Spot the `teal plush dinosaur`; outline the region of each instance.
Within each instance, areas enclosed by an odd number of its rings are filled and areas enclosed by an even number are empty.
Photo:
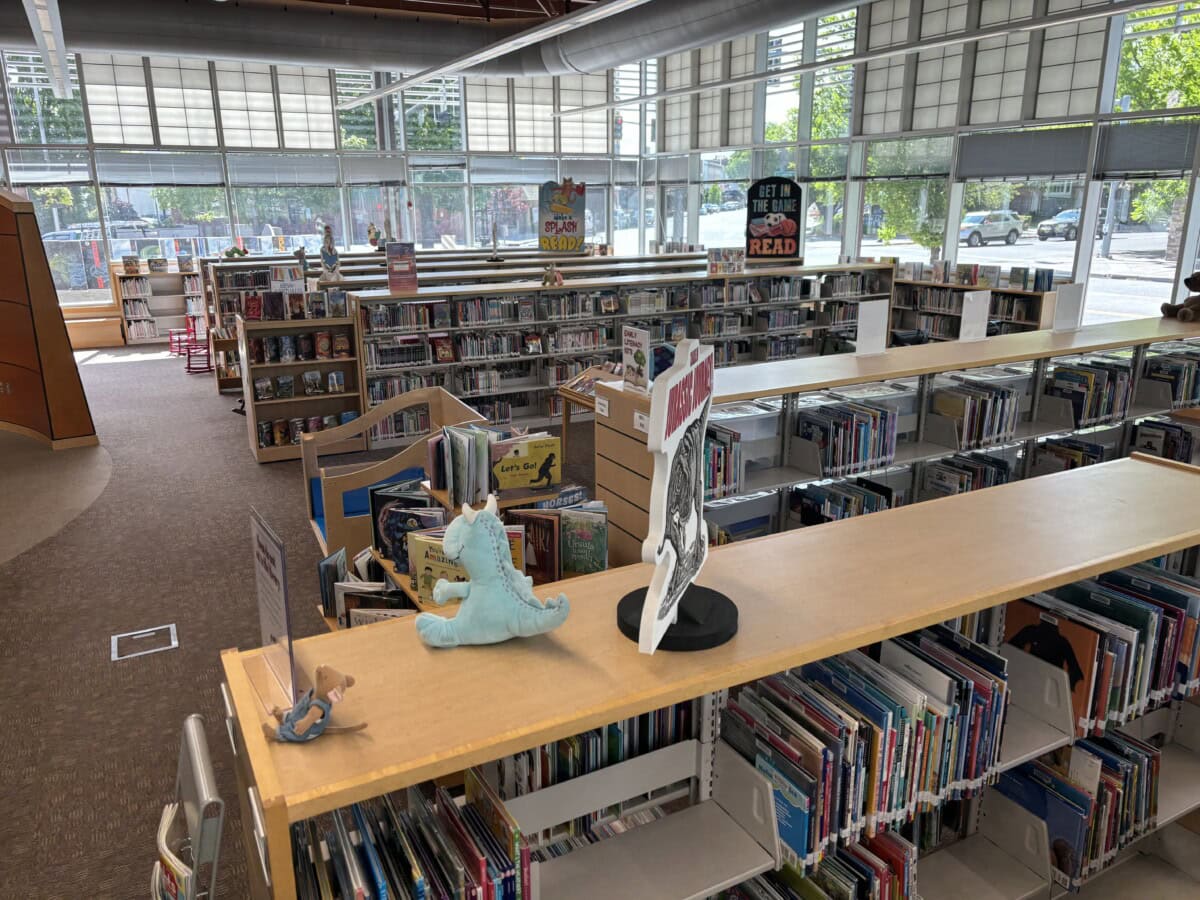
[[[514,637],[527,637],[552,631],[566,620],[569,610],[567,598],[563,594],[542,604],[533,593],[532,580],[515,570],[504,527],[497,515],[495,495],[489,495],[484,509],[474,510],[465,503],[460,514],[447,528],[443,540],[443,553],[446,558],[465,567],[470,577],[469,582],[449,582],[442,578],[434,585],[433,599],[439,606],[456,597],[463,601],[455,618],[447,618],[427,613],[418,614],[415,624],[421,638],[428,646],[441,647],[502,642]]]

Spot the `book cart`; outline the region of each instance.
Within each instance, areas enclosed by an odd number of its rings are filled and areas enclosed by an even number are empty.
[[[199,272],[181,272],[174,268],[164,271],[151,271],[144,265],[139,273],[127,273],[121,263],[111,263],[109,269],[114,300],[121,310],[127,344],[166,343],[170,329],[187,329],[190,321],[195,334],[200,331],[195,325],[206,320]]]
[[[644,655],[614,627],[617,598],[648,581],[652,567],[638,564],[563,582],[573,610],[564,626],[547,637],[443,652],[421,645],[411,618],[295,641],[297,667],[309,671],[322,662],[355,675],[357,683],[340,708],[348,721],[368,721],[367,730],[303,745],[269,743],[261,731],[265,704],[282,702],[260,649],[222,654],[228,731],[235,759],[252,896],[296,897],[289,824],[670,704],[697,701],[697,737],[506,802],[525,835],[609,805],[687,798],[678,812],[532,867],[533,898],[701,898],[780,865],[781,854],[769,782],[718,737],[717,714],[731,686],[1196,544],[1200,539],[1200,471],[1179,463],[1136,457],[714,549],[698,581],[733,597],[741,609],[740,631],[730,643],[702,653]],[[921,858],[916,891],[925,898],[1050,896],[1045,825],[989,789],[981,799],[977,831],[957,845]],[[1003,769],[1070,742],[1063,673],[1007,647],[1011,659],[1009,714],[1000,751]],[[1162,754],[1158,836],[1200,843],[1168,825],[1200,805],[1200,709],[1185,702],[1154,713],[1136,728],[1164,732],[1171,741]],[[514,672],[536,673],[536,691],[514,683]],[[873,566],[845,565],[871,547]],[[1158,843],[1150,833],[1134,849]]]
[[[469,286],[419,287],[415,294],[392,294],[384,290],[351,293],[362,320],[361,373],[367,407],[416,387],[441,386],[473,405],[492,422],[540,427],[560,421],[562,402],[556,387],[591,366],[613,359],[619,352],[620,328],[627,323],[649,329],[653,343],[663,345],[688,335],[715,345],[718,366],[818,353],[826,335],[854,336],[859,302],[874,300],[890,302],[893,266],[872,263],[849,266],[759,268],[741,275],[676,274],[574,278],[558,286],[512,283]],[[397,431],[372,433],[373,448],[411,441],[415,435]]]
[[[923,329],[933,341],[958,340],[964,293],[971,291],[986,290],[992,292],[989,322],[998,322],[1001,334],[1017,333],[1048,328],[1053,324],[1056,291],[1034,291],[1008,287],[909,280],[897,278],[891,317],[892,328]]]
[[[1173,341],[1200,338],[1200,326],[1171,319],[1148,318],[1085,327],[1066,333],[1043,331],[998,336],[974,343],[953,342],[891,349],[873,357],[844,354],[716,371],[711,423],[728,410],[721,423],[742,433],[741,468],[729,492],[706,503],[706,519],[720,526],[759,518],[770,519],[769,532],[793,525],[789,515],[789,493],[793,487],[861,474],[907,490],[911,499],[923,495],[923,464],[969,449],[1005,454],[1021,477],[1039,473],[1036,450],[1047,437],[1076,434],[1105,447],[1108,459],[1127,454],[1134,425],[1140,420],[1194,404],[1196,398],[1175,398],[1166,383],[1140,377],[1148,354]],[[639,417],[649,413],[648,399],[609,383],[596,387],[604,412],[597,417],[595,459],[597,497],[609,503],[614,565],[640,559],[640,543],[646,534],[648,511],[644,505],[652,469]],[[823,471],[819,447],[795,434],[795,416],[805,408],[857,399],[889,405],[899,412],[894,456],[845,473]],[[1095,421],[1077,421],[1069,400],[1043,392],[1058,362],[1106,352],[1129,361],[1132,384],[1130,405],[1120,413]],[[935,393],[957,385],[952,376],[974,377],[975,373],[1019,388],[1020,419],[1014,431],[977,444],[966,441],[958,422],[935,411]]]
[[[344,425],[340,420],[343,413],[362,414],[361,392],[354,349],[358,346],[356,319],[352,316],[336,318],[248,321],[237,316],[238,352],[242,365],[243,394],[246,399],[246,421],[251,452],[259,463],[301,458],[301,441],[295,430],[300,422],[303,434]],[[287,337],[297,341],[300,335],[311,335],[317,332],[328,332],[330,336],[345,335],[352,353],[349,357],[297,358],[291,361],[254,363],[249,341],[254,339]],[[278,386],[280,375],[292,378],[292,396],[260,399],[256,396],[255,379],[266,378]],[[364,439],[359,435],[322,448],[323,453],[345,453],[365,449]],[[288,444],[279,444],[279,428],[272,431],[273,445],[263,446],[262,429],[280,421],[287,423]],[[305,373],[316,372],[320,375],[320,393],[306,393]],[[334,371],[343,373],[343,390],[335,392],[328,390],[328,375]]]

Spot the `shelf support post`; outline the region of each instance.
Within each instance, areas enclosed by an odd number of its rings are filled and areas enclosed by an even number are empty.
[[[1145,365],[1147,350],[1147,345],[1139,344],[1133,348],[1130,375],[1130,405],[1132,406],[1136,401],[1142,373]],[[1135,424],[1131,417],[1127,417],[1122,421],[1121,435],[1118,456],[1123,457],[1128,455],[1132,442]]]

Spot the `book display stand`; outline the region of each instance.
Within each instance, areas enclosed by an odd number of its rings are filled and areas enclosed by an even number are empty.
[[[717,719],[730,687],[1200,543],[1200,472],[1188,466],[1135,455],[1126,459],[714,549],[699,578],[702,585],[735,598],[743,612],[735,639],[703,653],[644,655],[611,625],[617,598],[647,582],[650,566],[627,566],[561,583],[572,602],[572,617],[551,636],[449,653],[423,647],[410,618],[299,640],[293,646],[300,669],[323,663],[357,674],[356,688],[343,702],[345,718],[371,721],[366,732],[301,746],[267,742],[260,727],[268,715],[253,686],[263,650],[227,651],[222,655],[252,897],[296,898],[290,825],[362,801],[494,760],[674,703],[695,700],[695,737],[506,801],[507,811],[525,834],[613,805],[657,803],[670,796],[682,808],[631,830],[531,865],[531,898],[703,898],[781,864],[782,853],[769,780],[721,739]],[[927,900],[975,896],[1007,900],[1051,894],[1045,824],[987,788],[969,838],[920,860],[916,891]],[[1169,824],[1200,806],[1200,706],[1180,701],[1137,719],[1133,733],[1164,735],[1157,825],[1127,851],[1195,852],[1200,836]],[[1006,769],[1072,741],[1065,673],[1007,647],[1012,699],[999,759]],[[537,671],[538,690],[512,689],[512,671]],[[865,546],[874,549],[876,565],[846,566]]]

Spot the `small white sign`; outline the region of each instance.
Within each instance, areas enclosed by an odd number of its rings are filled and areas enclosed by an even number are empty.
[[[254,559],[261,641],[265,651],[264,656],[287,696],[295,700],[294,658],[291,643],[290,615],[288,601],[286,554],[283,542],[253,507],[251,513],[252,554]]]
[[[595,402],[595,411],[598,416],[607,417],[609,416],[609,402],[607,397],[597,396]]]
[[[960,321],[959,340],[965,342],[972,342],[987,339],[987,326],[991,303],[991,292],[987,290],[965,292],[963,299],[963,307]]]
[[[644,394],[649,391],[652,378],[653,360],[650,345],[649,331],[625,324],[622,330],[622,371],[626,388]]]
[[[1056,288],[1055,309],[1052,328],[1053,332],[1070,332],[1078,330],[1081,325],[1084,308],[1084,295],[1085,285],[1073,283],[1060,285]]]
[[[649,419],[647,415],[641,411],[635,410],[633,413],[633,426],[635,430],[644,433],[649,433]]]
[[[879,355],[886,350],[888,332],[888,316],[889,304],[886,299],[859,302],[856,347],[856,355],[861,356]]]

